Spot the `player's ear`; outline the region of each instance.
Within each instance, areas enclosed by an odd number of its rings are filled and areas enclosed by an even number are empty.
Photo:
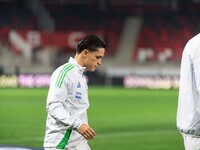
[[[86,49],[85,49],[81,52],[83,52],[83,56],[86,57],[87,57],[87,56],[89,53],[90,52]]]

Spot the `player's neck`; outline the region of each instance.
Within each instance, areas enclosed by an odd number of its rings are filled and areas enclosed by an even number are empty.
[[[81,54],[76,54],[74,58],[77,62],[79,65],[83,67],[84,66],[84,62],[82,57]]]

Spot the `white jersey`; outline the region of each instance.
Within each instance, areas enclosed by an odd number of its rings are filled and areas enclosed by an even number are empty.
[[[72,147],[85,140],[86,141],[84,137],[77,132],[77,128],[78,129],[82,123],[88,124],[87,115],[87,110],[89,106],[88,97],[88,88],[86,80],[83,74],[86,68],[79,65],[75,59],[70,58],[68,63],[61,66],[54,71],[51,77],[51,81],[47,99],[47,110],[48,114],[46,124],[46,130],[44,142],[44,148],[54,148],[63,149],[67,147]]]
[[[177,126],[180,132],[187,134],[196,136],[200,136],[200,34],[196,35],[196,36],[189,40],[184,49],[182,56],[181,64],[180,77],[179,97],[177,115]]]

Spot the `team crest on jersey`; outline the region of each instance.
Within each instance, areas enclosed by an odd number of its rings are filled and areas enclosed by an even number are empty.
[[[81,88],[81,86],[80,82],[78,82],[77,87],[77,88]]]

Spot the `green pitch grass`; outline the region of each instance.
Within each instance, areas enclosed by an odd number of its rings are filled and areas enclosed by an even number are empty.
[[[96,131],[97,135],[94,140],[88,141],[93,150],[170,150],[184,150],[182,138],[176,128],[176,115],[178,91],[176,90],[156,90],[134,89],[126,89],[118,87],[116,88],[94,87],[90,87],[89,90],[90,108],[88,112],[90,126]],[[45,110],[46,98],[48,89],[0,89],[0,145],[22,146],[35,147],[42,147],[45,128],[46,111]]]

